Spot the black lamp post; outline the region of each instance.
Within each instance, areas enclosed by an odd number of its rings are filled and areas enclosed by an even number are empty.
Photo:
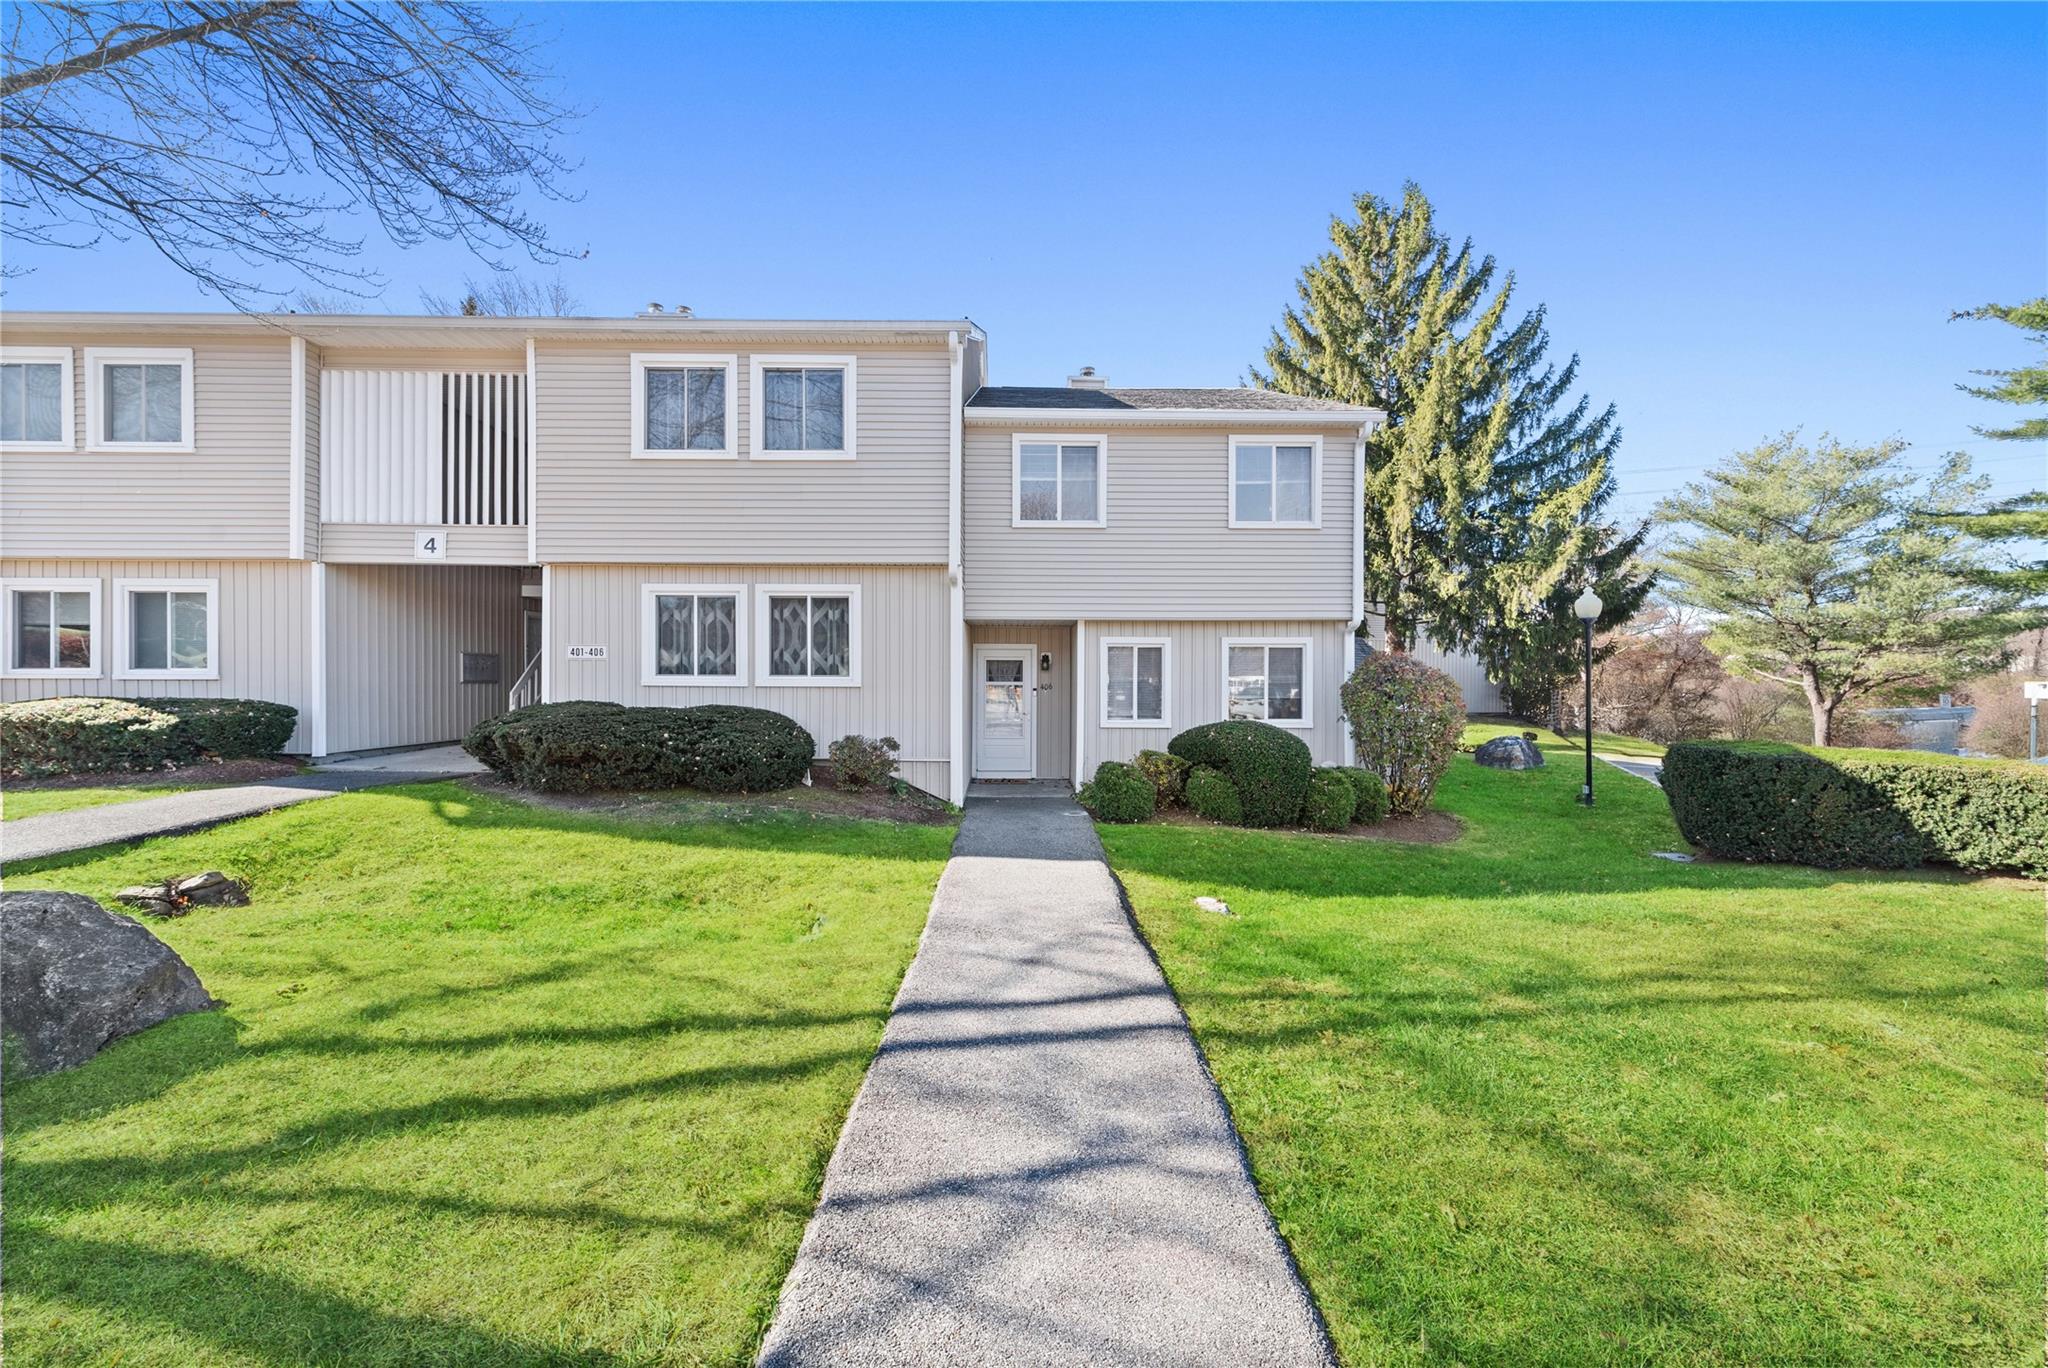
[[[1585,707],[1583,720],[1585,735],[1585,775],[1581,798],[1583,804],[1590,807],[1594,804],[1592,735],[1592,704],[1593,626],[1605,605],[1589,584],[1573,605],[1575,613],[1582,622],[1585,660]]]

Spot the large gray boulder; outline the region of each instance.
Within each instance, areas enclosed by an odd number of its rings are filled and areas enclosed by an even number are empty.
[[[64,892],[26,891],[0,894],[0,1034],[4,1034],[4,1075],[11,1080],[77,1067],[115,1040],[184,1013],[209,1009],[216,1005],[188,964],[137,921],[108,911],[91,898]]]
[[[1502,736],[1490,740],[1477,747],[1474,753],[1475,762],[1485,767],[1509,770],[1523,770],[1542,767],[1545,762],[1542,753],[1532,742],[1521,736]]]

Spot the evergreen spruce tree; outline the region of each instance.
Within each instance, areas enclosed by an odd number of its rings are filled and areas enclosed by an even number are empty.
[[[2025,330],[2030,340],[2044,348],[2044,363],[2014,369],[1977,372],[1993,384],[1957,386],[1965,392],[1986,400],[2029,406],[2048,406],[2048,296],[2013,306],[1989,305],[1956,314],[1954,318],[2000,321]],[[1938,518],[1949,526],[1966,527],[1979,538],[1996,542],[2048,542],[2048,481],[2042,489],[1994,504],[1988,511]],[[2048,558],[2017,566],[1980,572],[1985,582],[2040,596],[2048,596]],[[2007,428],[1974,428],[1981,437],[2006,441],[2048,441],[2048,411],[2030,414]]]
[[[1602,622],[1621,622],[1649,590],[1629,556],[1640,541],[1603,524],[1599,515],[1613,492],[1611,461],[1620,438],[1612,406],[1596,415],[1584,396],[1570,403],[1579,363],[1551,364],[1542,308],[1509,319],[1514,282],[1467,240],[1455,246],[1437,229],[1431,204],[1412,182],[1397,207],[1369,193],[1355,197],[1353,218],[1330,221],[1331,250],[1309,263],[1252,379],[1264,388],[1382,408],[1389,418],[1367,443],[1364,495],[1366,598],[1385,614],[1388,649],[1404,652],[1425,632],[1444,648],[1476,650],[1497,678],[1521,677],[1525,692],[1574,668],[1571,655],[1556,647],[1554,614],[1592,574],[1612,608]]]

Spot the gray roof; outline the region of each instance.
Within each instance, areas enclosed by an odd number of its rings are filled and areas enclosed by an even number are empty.
[[[969,407],[984,408],[1095,410],[1111,411],[1194,410],[1298,412],[1326,410],[1345,413],[1361,412],[1363,408],[1331,400],[1295,396],[1275,391],[1249,388],[1113,388],[1096,390],[1057,386],[982,386],[968,401]]]

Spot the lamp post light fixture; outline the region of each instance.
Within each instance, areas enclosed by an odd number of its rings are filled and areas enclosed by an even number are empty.
[[[1584,727],[1585,739],[1585,771],[1581,802],[1590,808],[1594,804],[1593,773],[1592,727],[1593,695],[1592,673],[1593,661],[1593,626],[1605,606],[1589,583],[1573,605],[1574,612],[1582,623],[1585,661]]]

